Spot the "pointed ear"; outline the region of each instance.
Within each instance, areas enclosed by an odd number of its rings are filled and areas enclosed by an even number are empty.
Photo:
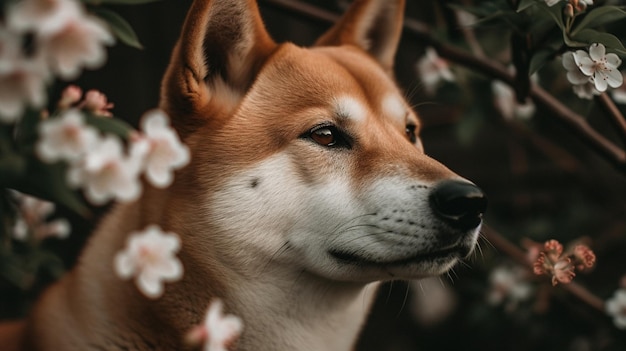
[[[171,115],[192,115],[205,114],[209,104],[215,110],[232,108],[241,98],[252,83],[261,66],[273,51],[276,46],[265,29],[255,0],[195,0],[188,13],[163,81],[161,95],[161,106]]]
[[[340,20],[315,43],[319,46],[336,46],[348,44],[359,47],[373,56],[390,74],[393,68],[394,60],[402,30],[405,0],[355,0]]]

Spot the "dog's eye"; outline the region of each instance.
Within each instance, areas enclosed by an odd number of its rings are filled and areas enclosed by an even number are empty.
[[[306,136],[309,139],[322,146],[334,148],[339,147],[350,148],[350,144],[347,137],[340,131],[335,127],[331,125],[322,125],[324,126],[319,126],[311,130]]]
[[[337,142],[335,134],[331,128],[327,127],[322,127],[311,132],[311,138],[317,143],[323,146],[334,146]]]
[[[405,127],[405,133],[410,142],[414,144],[416,143],[417,139],[415,131],[416,131],[416,126],[414,125],[410,125],[410,124]]]

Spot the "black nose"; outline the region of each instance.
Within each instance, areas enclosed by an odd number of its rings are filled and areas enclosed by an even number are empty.
[[[444,181],[436,186],[430,195],[430,205],[435,214],[452,226],[458,229],[466,231],[477,227],[481,222],[487,206],[487,199],[481,189],[470,183],[462,181]]]

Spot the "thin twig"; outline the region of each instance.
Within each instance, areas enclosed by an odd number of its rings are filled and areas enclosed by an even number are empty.
[[[626,173],[626,151],[593,129],[581,115],[577,114],[536,84],[532,84],[530,91],[530,97],[538,104],[552,111],[551,116],[560,122],[609,162],[615,166],[620,172]],[[515,83],[514,76],[502,65],[485,58],[477,57],[461,49],[445,44],[436,38],[428,26],[418,21],[406,18],[404,26],[405,32],[423,43],[434,47],[442,57],[483,74],[491,78],[500,80],[513,87]],[[338,19],[339,15],[296,0],[261,0],[268,6],[274,6],[305,18],[327,23],[332,23]]]
[[[612,123],[622,141],[626,144],[626,119],[621,112],[614,102],[608,95],[607,93],[603,93],[600,95],[595,97],[596,101],[603,109],[607,114],[611,120]]]

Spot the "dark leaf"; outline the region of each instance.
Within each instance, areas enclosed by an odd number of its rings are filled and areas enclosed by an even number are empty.
[[[97,16],[106,21],[109,25],[114,35],[124,43],[129,46],[139,49],[142,49],[143,47],[138,38],[135,32],[129,23],[122,17],[118,14],[110,10],[102,8],[97,8],[93,10]]]

